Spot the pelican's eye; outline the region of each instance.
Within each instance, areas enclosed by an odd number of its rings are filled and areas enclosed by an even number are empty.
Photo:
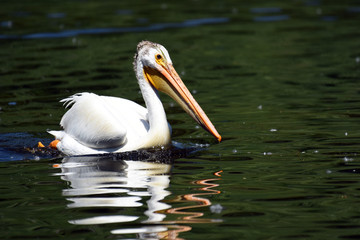
[[[158,53],[156,54],[155,55],[155,60],[157,63],[158,64],[163,66],[165,64],[164,61],[165,60],[163,56],[159,53]]]

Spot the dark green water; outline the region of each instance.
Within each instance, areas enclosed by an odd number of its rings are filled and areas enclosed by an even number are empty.
[[[117,1],[2,1],[0,11],[0,228],[2,239],[278,239],[360,239],[360,168],[359,159],[360,133],[360,1],[215,1],[198,0],[173,3],[162,1],[134,1],[128,3]],[[224,140],[219,144],[200,128],[167,96],[162,97],[169,121],[172,125],[174,145],[182,147],[160,152],[106,157],[56,158],[27,152],[23,147],[33,147],[39,140],[47,144],[52,140],[45,130],[59,128],[58,124],[65,111],[58,101],[74,93],[87,91],[127,98],[143,104],[132,68],[132,61],[137,43],[144,39],[159,42],[168,49],[178,73],[213,122]]]

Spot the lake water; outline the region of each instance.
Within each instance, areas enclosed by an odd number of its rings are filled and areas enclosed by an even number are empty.
[[[133,1],[129,3],[117,1],[2,1],[0,13],[0,230],[3,239],[360,239],[360,233],[360,26],[360,2],[355,0],[335,1],[216,1]],[[132,68],[132,62],[137,43],[144,39],[161,43],[168,49],[177,71],[223,137],[221,144],[203,130],[168,97],[161,95],[173,133],[173,148],[161,151],[142,151],[110,156],[62,157],[50,152],[28,151],[40,141],[47,144],[53,139],[46,131],[59,128],[59,122],[65,111],[60,100],[75,93],[85,91],[126,98],[144,104]]]

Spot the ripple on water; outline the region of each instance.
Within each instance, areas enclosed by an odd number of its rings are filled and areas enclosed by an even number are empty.
[[[255,7],[257,8],[252,8],[251,7],[250,12],[258,14],[263,13],[277,13],[282,12],[282,9],[278,7]]]
[[[289,20],[290,18],[290,16],[286,15],[275,15],[271,16],[257,16],[253,18],[253,21],[258,22],[273,22]]]
[[[155,31],[159,31],[171,28],[183,28],[200,26],[200,25],[225,23],[229,21],[229,18],[223,17],[213,18],[208,18],[194,19],[186,20],[182,22],[172,23],[159,23],[153,24],[146,26],[135,27],[113,28],[98,28],[78,29],[66,30],[58,32],[51,32],[35,33],[23,35],[0,35],[0,39],[31,39],[54,38],[63,38],[74,37],[80,35],[97,35],[101,34],[122,33],[147,32]]]

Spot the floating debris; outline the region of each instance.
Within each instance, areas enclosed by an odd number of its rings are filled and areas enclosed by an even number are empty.
[[[42,147],[38,145],[32,148],[26,147],[23,150],[19,149],[18,152],[23,152],[23,151],[31,154],[34,155],[34,160],[39,160],[43,158],[51,158],[62,157],[63,155],[58,150],[45,146],[47,147]]]

